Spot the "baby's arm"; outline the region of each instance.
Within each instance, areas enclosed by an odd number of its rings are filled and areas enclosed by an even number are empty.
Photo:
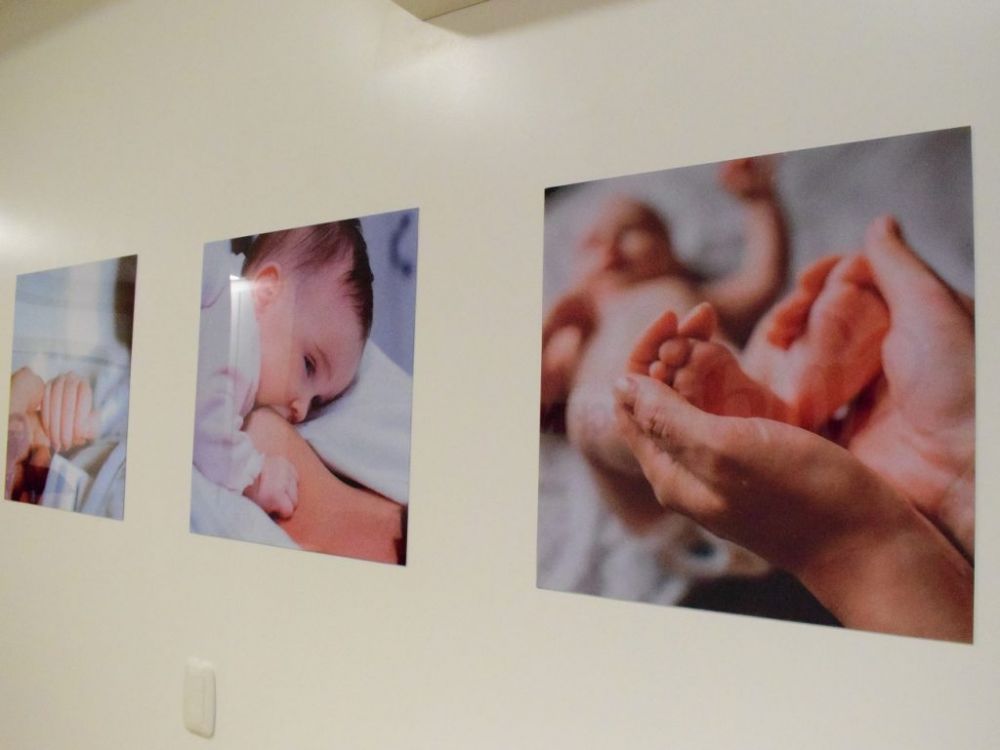
[[[253,388],[251,382],[234,369],[221,369],[204,375],[199,382],[196,404],[193,463],[206,478],[223,487],[241,493],[257,479],[263,469],[264,455],[255,448],[251,440],[243,431],[244,416],[253,402]]]
[[[596,325],[596,314],[592,300],[586,292],[579,290],[563,296],[549,313],[543,325],[542,349],[541,402],[543,418],[551,408],[566,401],[585,346]]]
[[[716,309],[725,330],[741,342],[746,339],[756,321],[775,300],[780,292],[786,278],[788,262],[787,237],[783,213],[775,191],[771,164],[766,160],[757,158],[730,161],[723,165],[719,179],[724,189],[738,199],[744,206],[745,249],[739,269],[725,278],[707,284],[703,289],[704,296]]]
[[[196,419],[193,464],[211,481],[235,492],[242,493],[271,515],[281,518],[291,517],[297,502],[297,474],[289,462],[279,456],[266,455],[260,452],[244,429],[244,414],[253,401],[253,385],[239,370],[228,368],[209,373],[199,385],[196,407]]]
[[[324,465],[310,446],[291,424],[269,409],[257,409],[247,418],[246,429],[257,448],[272,456],[283,456],[290,461],[298,476],[299,503],[293,517],[281,522],[282,528],[304,549],[390,563],[402,562],[405,551],[405,515],[403,507],[367,489],[350,486],[338,478]]]

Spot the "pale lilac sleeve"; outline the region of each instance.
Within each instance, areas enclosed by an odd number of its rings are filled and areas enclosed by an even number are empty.
[[[225,253],[213,254],[206,252],[204,271],[194,440],[193,463],[207,479],[240,493],[257,478],[263,465],[263,455],[255,449],[249,437],[242,429],[244,420],[254,405],[260,362],[259,336],[251,304],[239,286],[233,287]]]
[[[240,493],[258,477],[263,463],[263,455],[255,449],[249,437],[242,429],[246,401],[251,400],[253,382],[234,368],[226,367],[204,375],[199,381],[196,414],[194,464],[209,480]]]

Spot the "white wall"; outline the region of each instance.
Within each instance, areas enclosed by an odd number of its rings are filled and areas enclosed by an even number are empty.
[[[990,287],[1000,276],[1000,113],[997,3],[840,2],[677,0],[494,0],[425,25],[386,0],[140,1],[101,2],[49,32],[17,35],[0,60],[0,370],[9,366],[15,274],[128,253],[139,253],[127,505],[123,523],[0,503],[0,745],[6,748],[193,748],[207,746],[182,728],[180,687],[185,657],[212,659],[218,668],[219,716],[214,746],[220,748],[625,748],[987,748],[1000,732],[1000,627],[997,483],[998,397],[995,389],[981,388],[976,644],[972,647],[556,594],[535,589],[538,347],[541,304],[542,190],[548,184],[970,123],[973,134],[980,343],[991,341],[1000,303]],[[395,568],[187,534],[201,244],[207,239],[412,206],[421,207],[409,565]],[[994,383],[1000,367],[996,346],[979,346],[980,381]]]

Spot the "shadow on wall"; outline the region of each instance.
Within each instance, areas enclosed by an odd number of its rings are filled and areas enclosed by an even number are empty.
[[[511,32],[526,26],[557,20],[568,15],[587,12],[602,6],[614,6],[629,3],[641,3],[649,0],[544,0],[492,0],[432,19],[428,22],[445,30],[465,36],[484,36]]]
[[[19,46],[104,6],[111,4],[119,0],[49,0],[42,2],[35,0],[4,0],[0,5],[0,55],[4,55]]]

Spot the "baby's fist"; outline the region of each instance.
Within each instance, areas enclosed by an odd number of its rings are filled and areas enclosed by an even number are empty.
[[[291,518],[297,505],[298,497],[298,479],[296,469],[288,460],[280,456],[270,455],[265,457],[261,471],[254,483],[246,491],[247,496],[270,515],[283,519]]]
[[[738,198],[744,200],[752,200],[771,197],[773,193],[774,167],[772,160],[762,157],[731,160],[723,164],[719,173],[719,181],[723,189]]]
[[[54,452],[59,452],[80,446],[90,441],[96,436],[98,425],[98,417],[93,408],[93,395],[91,387],[88,382],[75,373],[67,372],[46,383],[41,405],[41,425],[48,437]]]

